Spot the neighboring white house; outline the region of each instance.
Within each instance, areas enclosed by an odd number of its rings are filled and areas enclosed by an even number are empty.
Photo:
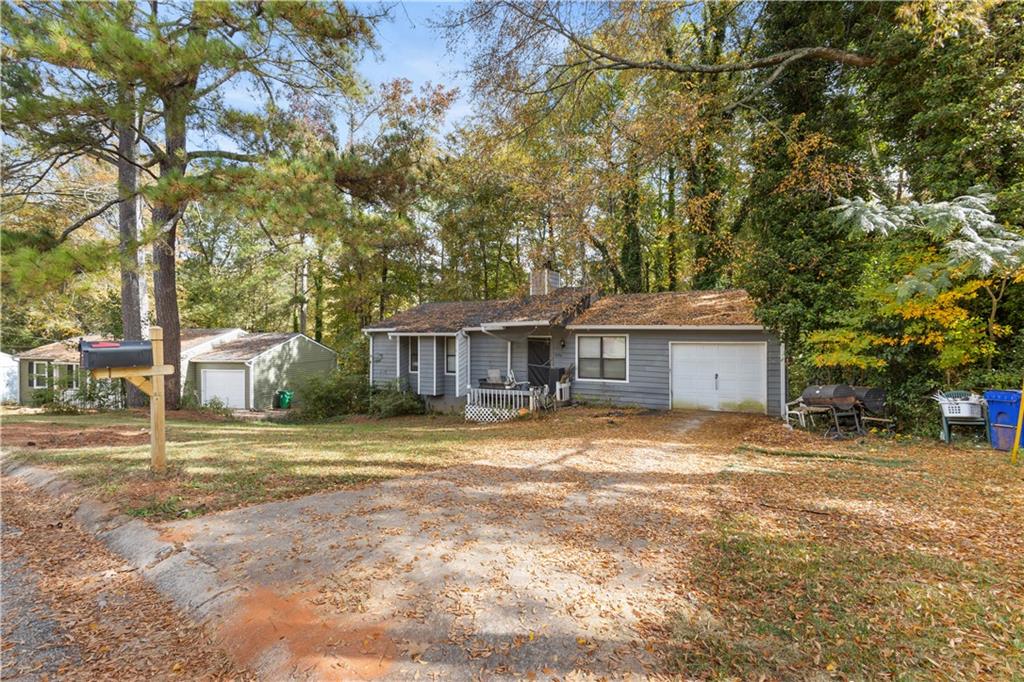
[[[7,353],[0,352],[0,402],[5,403],[17,403],[19,397],[18,359]]]

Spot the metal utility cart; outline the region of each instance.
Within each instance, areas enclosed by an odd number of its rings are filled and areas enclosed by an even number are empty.
[[[984,402],[978,396],[967,391],[954,390],[945,392],[938,392],[933,397],[940,405],[942,424],[940,438],[944,443],[952,443],[952,426],[980,426],[987,432],[987,421]]]

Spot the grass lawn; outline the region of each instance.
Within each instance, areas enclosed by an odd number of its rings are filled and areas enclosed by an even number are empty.
[[[19,460],[58,468],[84,485],[88,493],[115,504],[129,514],[161,520],[195,515],[223,509],[370,482],[447,466],[479,455],[479,451],[467,445],[500,436],[501,429],[468,428],[463,420],[448,416],[310,424],[169,419],[167,426],[169,472],[161,477],[149,472],[148,420],[140,416],[109,413],[74,416],[17,415],[4,418],[4,449]]]
[[[1024,467],[1009,465],[1007,455],[982,448],[951,448],[927,441],[910,444],[870,441],[838,453],[824,446],[821,452],[742,446],[740,450],[776,469],[773,474],[723,471],[714,484],[728,490],[733,503],[710,513],[690,565],[690,579],[702,607],[683,610],[671,627],[673,669],[699,678],[772,679],[897,679],[1024,680]]]
[[[549,417],[500,425],[470,425],[452,416],[350,421],[311,425],[173,420],[168,422],[170,472],[162,478],[148,473],[148,439],[143,418],[118,415],[54,416],[7,416],[3,423],[4,450],[15,458],[59,469],[83,483],[89,492],[135,515],[162,520],[370,482],[518,451],[593,453],[594,481],[583,478],[586,462],[568,480],[582,492],[604,488],[603,463],[638,458],[645,483],[616,488],[617,500],[669,522],[646,529],[653,539],[646,548],[674,567],[664,582],[671,618],[648,625],[669,673],[701,679],[1024,679],[1024,467],[1008,465],[1006,455],[983,448],[951,448],[932,441],[872,438],[836,443],[755,417],[723,415],[682,433],[678,416],[576,408]],[[572,539],[593,551],[608,552],[615,524],[582,528]],[[696,460],[707,474],[686,473]],[[644,468],[644,449],[653,453],[649,470]]]

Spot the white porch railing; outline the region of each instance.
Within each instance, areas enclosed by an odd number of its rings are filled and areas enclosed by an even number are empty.
[[[478,422],[499,422],[514,419],[524,412],[533,412],[537,410],[539,394],[536,389],[522,390],[490,389],[486,388],[470,388],[468,392],[465,413],[466,420]]]

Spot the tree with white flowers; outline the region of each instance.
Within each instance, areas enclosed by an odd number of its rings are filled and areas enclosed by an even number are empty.
[[[995,196],[979,188],[972,188],[972,193],[947,201],[921,203],[914,201],[889,207],[876,197],[843,199],[831,210],[837,213],[839,220],[858,232],[886,236],[912,231],[924,234],[938,246],[946,258],[922,264],[899,283],[897,291],[899,298],[905,300],[916,295],[932,298],[947,290],[958,280],[977,278],[982,289],[988,294],[991,303],[987,327],[989,340],[993,342],[1000,332],[997,323],[997,312],[1011,283],[1024,281],[1024,231],[1018,226],[999,224],[992,210]]]

